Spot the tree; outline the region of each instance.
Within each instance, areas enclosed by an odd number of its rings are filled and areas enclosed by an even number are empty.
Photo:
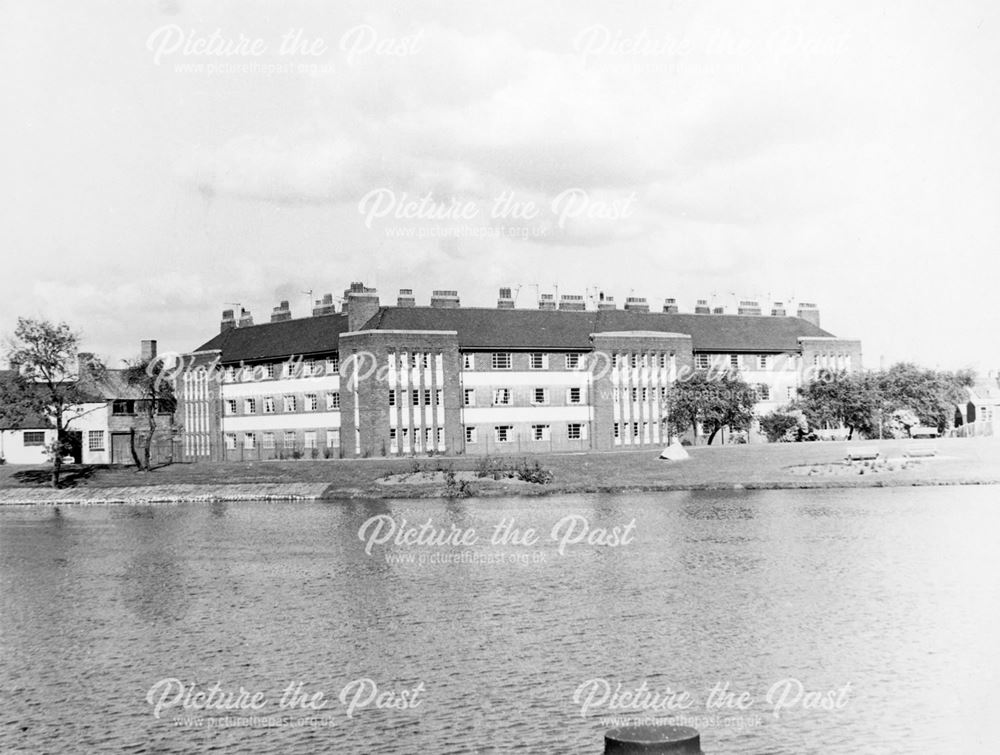
[[[877,382],[868,373],[849,373],[824,370],[799,390],[799,397],[792,405],[802,410],[812,427],[847,427],[849,440],[856,433],[870,436],[874,433],[880,408],[880,397]]]
[[[142,436],[141,459],[137,451],[134,433],[131,442],[131,452],[136,465],[140,470],[149,471],[151,467],[151,448],[158,425],[158,414],[169,411],[172,415],[175,403],[175,397],[170,382],[166,378],[163,360],[155,358],[148,360],[138,359],[126,362],[124,377],[126,383],[141,393],[141,398],[137,401],[136,410],[144,419],[145,431]]]
[[[675,383],[669,389],[667,399],[667,415],[668,427],[672,433],[680,435],[690,429],[696,430],[699,423],[709,433],[708,444],[712,443],[720,429],[727,426],[736,431],[748,430],[753,419],[753,407],[756,401],[756,393],[737,373],[724,373],[710,377],[704,373],[698,372],[693,374],[689,379]]]
[[[801,441],[809,430],[808,422],[803,412],[795,409],[783,409],[769,414],[761,418],[760,422],[762,430],[770,442],[788,442]]]
[[[55,427],[55,440],[46,446],[45,450],[52,463],[52,487],[59,487],[63,458],[72,453],[73,447],[68,431],[69,423],[80,414],[73,409],[86,402],[86,397],[77,384],[79,336],[65,323],[54,324],[49,321],[19,318],[13,337],[8,342],[7,359],[16,369],[15,375],[0,388],[0,416],[15,424],[32,414],[47,417]]]
[[[953,424],[955,406],[967,401],[965,387],[974,383],[975,375],[971,370],[961,370],[955,373],[922,368],[910,363],[898,363],[877,376],[878,387],[885,403],[885,409],[890,413],[900,409],[913,410],[922,425],[936,428],[942,433]]]

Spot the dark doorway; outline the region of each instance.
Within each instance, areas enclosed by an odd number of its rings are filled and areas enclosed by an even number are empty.
[[[68,454],[72,459],[75,464],[82,464],[82,431],[66,431],[66,438],[69,445]]]

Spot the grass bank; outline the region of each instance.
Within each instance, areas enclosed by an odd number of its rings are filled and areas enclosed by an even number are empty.
[[[228,490],[237,499],[252,498],[256,489],[269,498],[283,485],[309,492],[300,498],[405,498],[438,497],[456,492],[446,485],[444,472],[450,470],[467,483],[462,494],[480,496],[705,489],[811,488],[973,484],[1000,484],[1000,439],[943,439],[935,441],[866,441],[689,448],[691,458],[681,462],[660,461],[656,451],[532,455],[526,459],[553,473],[549,484],[533,484],[514,479],[478,478],[473,474],[481,462],[475,457],[443,457],[412,459],[317,460],[175,464],[144,473],[128,468],[87,468],[70,470],[67,490],[46,492],[44,469],[10,465],[0,466],[0,502],[46,502],[156,500],[176,500],[188,497],[226,498]],[[936,457],[874,469],[857,464],[857,469],[829,474],[851,447],[875,446],[883,458],[902,458],[909,450],[930,445],[937,449]]]

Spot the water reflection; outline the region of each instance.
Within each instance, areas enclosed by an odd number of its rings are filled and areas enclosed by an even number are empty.
[[[746,729],[715,723],[702,726],[707,752],[863,752],[871,742],[911,751],[994,743],[982,701],[989,701],[999,657],[991,634],[1000,617],[997,581],[989,571],[1000,523],[990,489],[850,491],[697,492],[438,501],[350,501],[292,504],[247,503],[0,510],[0,672],[13,682],[5,713],[5,740],[27,751],[112,750],[142,747],[154,751],[412,752],[533,751],[600,752],[602,726],[596,718],[582,718],[572,694],[583,681],[596,678],[689,691],[700,701],[720,681],[751,692],[764,724]],[[366,676],[385,686],[426,684],[426,703],[413,711],[367,710],[330,728],[291,727],[196,730],[152,718],[143,695],[155,681],[166,677],[266,690],[273,696],[295,679],[334,698],[345,682]],[[367,555],[357,530],[376,514],[478,532],[483,539],[474,546],[435,546],[441,560],[409,563],[388,557],[429,552],[386,543]],[[791,675],[820,690],[851,682],[855,691],[847,711],[791,711],[776,720],[764,700],[769,685]],[[635,541],[622,547],[577,542],[560,555],[549,532],[564,516],[582,516],[593,531],[637,522]],[[492,545],[489,534],[504,519],[540,533],[535,546]],[[488,562],[484,557],[538,551],[541,561]]]

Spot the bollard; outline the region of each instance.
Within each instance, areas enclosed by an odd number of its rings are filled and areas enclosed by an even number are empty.
[[[668,753],[679,755],[703,755],[700,745],[700,735],[696,729],[690,727],[665,725],[663,726],[627,726],[608,730],[605,735],[605,755],[630,755]]]

